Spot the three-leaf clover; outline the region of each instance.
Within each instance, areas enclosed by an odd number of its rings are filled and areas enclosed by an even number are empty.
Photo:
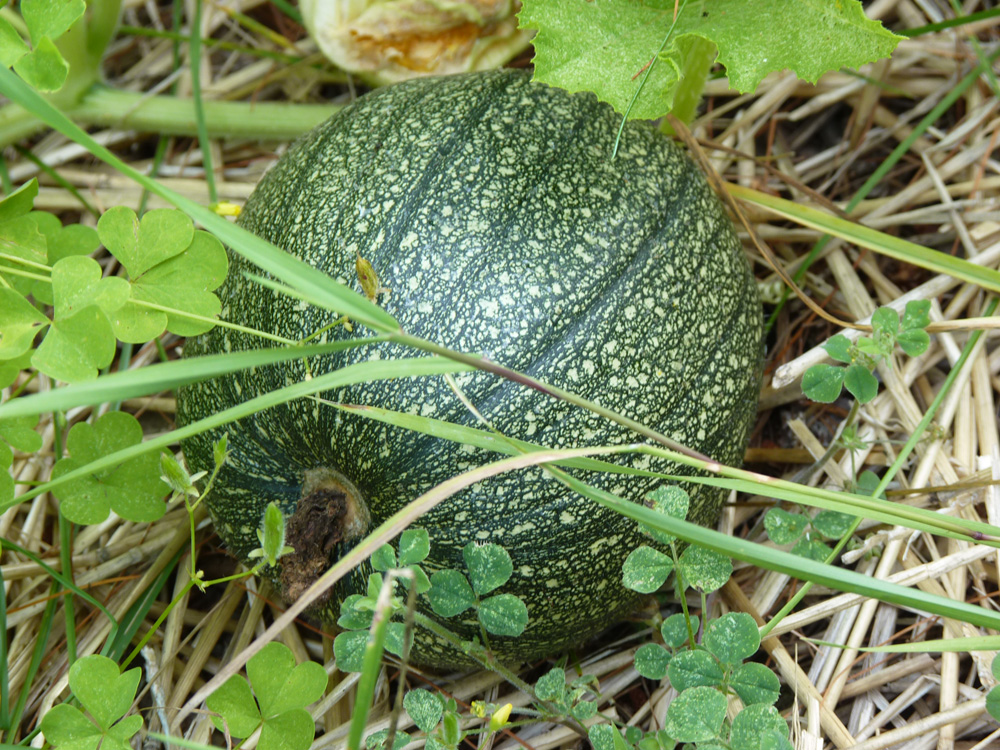
[[[238,675],[232,677],[206,699],[206,707],[216,714],[211,717],[216,727],[231,736],[246,738],[261,728],[258,746],[261,750],[307,750],[314,739],[315,727],[312,717],[304,708],[322,697],[327,683],[326,671],[319,664],[307,661],[297,665],[291,651],[283,644],[270,642],[247,662],[247,673],[250,683]]]
[[[828,356],[846,366],[823,364],[814,365],[803,374],[802,392],[812,400],[821,403],[831,403],[839,397],[843,386],[862,404],[870,402],[877,394],[879,384],[872,371],[881,360],[889,360],[897,343],[908,356],[919,356],[929,347],[929,337],[925,329],[929,323],[930,302],[926,300],[908,301],[901,321],[897,312],[889,307],[881,307],[873,313],[871,323],[873,331],[871,337],[861,336],[853,343],[843,334],[834,335],[824,346]]]
[[[124,519],[140,522],[155,521],[166,511],[163,499],[170,489],[160,477],[160,466],[156,452],[148,452],[91,473],[58,487],[53,493],[61,500],[60,510],[67,519],[79,524],[93,524],[103,522],[112,510]],[[58,460],[53,469],[52,479],[56,479],[103,457],[142,442],[142,429],[135,417],[123,412],[109,412],[92,424],[78,423],[69,430],[66,445],[70,457]]]
[[[128,301],[111,318],[115,335],[124,342],[142,343],[158,336],[166,330],[182,336],[197,335],[210,329],[221,308],[218,298],[212,293],[224,280],[229,263],[221,243],[208,233],[194,230],[192,223],[182,212],[171,209],[158,209],[146,212],[140,220],[131,209],[119,205],[107,211],[98,222],[98,233],[103,244],[124,266],[129,275],[130,293]]]
[[[84,0],[63,0],[57,3],[50,0],[24,0],[19,6],[32,43],[30,49],[8,20],[0,18],[0,60],[6,67],[12,67],[28,83],[40,91],[52,92],[61,88],[69,72],[69,66],[55,45],[54,40],[62,36],[87,8]]]
[[[69,687],[91,718],[74,706],[67,704],[56,705],[46,713],[41,722],[41,729],[47,742],[55,747],[69,750],[131,750],[130,738],[142,727],[142,718],[138,715],[126,716],[134,700],[141,673],[138,667],[121,674],[118,665],[112,660],[102,655],[92,655],[77,660],[69,670]]]
[[[351,594],[341,604],[338,625],[345,630],[334,638],[334,652],[338,668],[344,671],[361,671],[364,653],[370,637],[370,631],[377,600],[385,579],[382,574],[397,568],[403,568],[412,574],[416,587],[416,593],[423,593],[431,589],[431,582],[419,564],[428,556],[430,547],[429,535],[426,529],[407,529],[400,536],[398,555],[391,545],[384,545],[375,552],[370,559],[372,567],[377,571],[369,575],[367,595]],[[405,625],[395,620],[386,626],[385,649],[397,655],[402,655],[405,638]],[[401,612],[404,606],[400,596],[391,596],[389,602],[392,615]],[[410,585],[410,578],[400,577],[405,587]]]
[[[513,563],[507,551],[497,544],[471,542],[463,548],[463,558],[469,573],[468,579],[458,571],[448,569],[437,571],[430,579],[431,587],[427,594],[431,607],[436,614],[443,617],[454,617],[471,608],[476,608],[478,619],[487,632],[494,635],[515,637],[522,634],[528,623],[528,610],[521,599],[511,594],[500,594],[483,599],[479,598],[499,588],[508,581],[513,571]]]

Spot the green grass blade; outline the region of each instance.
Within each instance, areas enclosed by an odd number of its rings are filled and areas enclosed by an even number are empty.
[[[64,411],[70,408],[144,396],[249,368],[258,367],[294,359],[319,356],[340,350],[384,341],[385,337],[368,338],[313,345],[271,348],[205,356],[156,364],[133,370],[109,374],[94,381],[75,384],[10,400],[0,405],[0,418],[40,414],[50,411]]]
[[[3,574],[3,566],[0,566],[0,729],[6,733],[10,730],[9,702],[9,668],[7,631],[7,603],[6,596],[7,590],[5,586]]]
[[[25,501],[89,474],[108,468],[128,459],[167,447],[183,439],[232,422],[262,410],[323,391],[352,384],[402,377],[417,377],[470,371],[470,367],[438,357],[418,357],[404,359],[361,362],[318,377],[273,391],[217,413],[179,429],[174,430],[147,441],[108,455],[55,479],[33,488],[12,501],[0,506],[0,513]]]
[[[384,650],[390,616],[388,598],[396,581],[392,575],[385,579],[379,595],[374,618],[362,658],[362,670],[357,684],[355,706],[351,719],[347,746],[348,750],[360,750],[369,711],[372,705]]]
[[[401,327],[392,316],[363,296],[338,283],[318,270],[216,214],[212,211],[184,197],[126,164],[101,145],[8,69],[0,67],[0,93],[21,106],[46,124],[87,149],[90,153],[187,214],[236,252],[294,288],[320,298],[329,299],[339,312],[378,331],[385,332],[398,331]]]
[[[615,510],[623,515],[689,542],[758,566],[783,573],[799,580],[805,580],[897,605],[952,618],[982,627],[1000,629],[1000,614],[983,608],[869,577],[853,571],[835,567],[725,534],[674,518],[592,487],[566,474],[565,481],[571,488],[601,505]]]
[[[950,639],[935,639],[923,641],[910,642],[873,647],[859,647],[860,651],[887,653],[941,653],[950,652],[965,653],[973,651],[995,651],[1000,650],[1000,635],[991,636],[975,636]],[[845,648],[844,644],[817,642],[837,648]]]
[[[336,409],[423,434],[507,455],[519,455],[523,453],[553,450],[547,446],[517,439],[501,437],[489,431],[423,416],[390,410],[378,407],[342,404],[317,399],[322,403]],[[662,478],[668,477],[662,473],[637,469],[591,458],[573,458],[557,462],[563,468]]]
[[[838,512],[853,516],[859,516],[891,525],[895,525],[969,542],[986,544],[1000,548],[1000,528],[984,523],[956,517],[946,516],[924,508],[913,507],[852,493],[827,490],[776,480],[770,481],[704,477],[672,476],[671,481],[702,484],[776,499]],[[979,534],[993,535],[996,539],[980,539]]]
[[[800,224],[840,238],[888,257],[922,267],[936,274],[949,275],[992,291],[1000,292],[1000,271],[971,263],[963,259],[949,255],[824,212],[811,207],[734,184],[727,184],[727,188],[734,197],[764,208]]]
[[[887,523],[972,542],[979,541],[1000,546],[1000,527],[962,518],[945,516],[930,510],[892,503],[865,495],[821,489],[769,477],[749,471],[707,463],[652,446],[640,446],[624,452],[640,452],[705,471],[716,471],[723,476],[681,476],[648,470],[640,470],[591,458],[575,458],[554,463],[564,468],[654,477],[676,482],[690,482],[774,498],[855,515],[860,515]],[[552,450],[548,447],[526,441],[499,437],[488,431],[421,416],[374,407],[337,404],[320,399],[324,403],[338,409],[423,434],[508,455]],[[978,535],[997,537],[999,541],[982,541]]]
[[[117,662],[121,660],[140,627],[145,621],[153,604],[157,599],[164,586],[174,573],[177,566],[186,550],[181,548],[145,590],[137,601],[123,614],[119,630],[114,639],[109,638],[102,653]]]
[[[204,104],[201,91],[202,10],[202,0],[194,0],[194,15],[191,21],[191,34],[188,42],[190,65],[192,73],[190,77],[198,141],[202,154],[202,158],[205,180],[208,191],[210,203],[214,204],[218,202],[218,193],[216,185],[211,146],[205,119]]]

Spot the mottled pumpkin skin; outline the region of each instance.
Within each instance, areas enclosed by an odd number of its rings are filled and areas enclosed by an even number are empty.
[[[620,117],[594,98],[534,84],[521,72],[504,71],[406,82],[368,94],[299,141],[261,181],[238,220],[243,226],[357,290],[356,254],[369,260],[389,293],[378,300],[406,331],[457,350],[477,353],[613,408],[725,463],[740,462],[757,403],[762,357],[761,307],[747,261],[725,213],[698,170],[673,143],[643,123],[629,123],[614,161],[609,158]],[[425,515],[418,524],[431,532],[428,574],[445,566],[464,570],[460,549],[470,541],[497,542],[513,557],[514,577],[496,593],[514,593],[526,603],[531,621],[522,637],[490,639],[501,660],[532,659],[577,644],[631,610],[638,596],[621,585],[621,562],[644,540],[633,522],[574,494],[538,469],[507,474],[473,486]],[[267,503],[276,499],[286,514],[295,512],[305,472],[322,466],[338,469],[358,487],[368,504],[373,526],[425,491],[457,473],[498,458],[495,454],[409,432],[302,400],[228,426],[231,457],[208,501],[218,532],[234,554],[244,559],[258,543],[255,533]],[[636,436],[587,412],[493,376],[471,372],[456,379],[487,420],[505,434],[558,448],[631,442]],[[236,256],[222,294],[223,318],[299,340],[332,321],[332,316],[257,286],[243,275],[260,271]],[[441,377],[360,384],[323,395],[333,401],[391,408],[479,427]],[[305,377],[302,363],[292,362],[190,386],[179,392],[178,415],[184,424]],[[370,359],[418,355],[398,345],[351,349],[310,363],[314,374]],[[187,356],[248,349],[260,343],[233,330],[218,328],[187,344]],[[585,473],[586,481],[639,503],[656,480]],[[420,633],[412,657],[424,665],[453,666],[467,662]],[[191,470],[210,469],[217,431],[186,440],[183,446]],[[693,521],[714,523],[723,494],[691,485]],[[365,570],[342,582],[323,616],[335,620],[340,598],[363,589]],[[472,610],[447,624],[466,638],[478,634]],[[634,466],[684,474],[684,468],[637,458]],[[371,333],[356,325],[353,335],[337,326],[325,340]]]

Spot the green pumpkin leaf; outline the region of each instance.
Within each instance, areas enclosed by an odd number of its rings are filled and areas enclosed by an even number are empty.
[[[832,359],[849,365],[852,361],[850,353],[851,343],[849,339],[842,334],[837,334],[829,339],[823,346],[824,349]]]
[[[54,321],[42,342],[32,356],[31,362],[34,367],[53,378],[69,383],[82,382],[96,379],[99,371],[112,363],[116,349],[115,337],[106,315],[94,304],[78,310],[65,318]]]
[[[522,600],[511,594],[501,594],[486,599],[481,602],[478,612],[479,620],[488,632],[494,635],[515,637],[523,634],[528,622],[528,612],[526,606]]]
[[[368,639],[369,632],[362,630],[339,633],[334,640],[334,652],[337,669],[346,672],[362,672],[363,658]]]
[[[737,664],[755,654],[760,645],[759,629],[751,615],[743,612],[729,612],[707,623],[703,641],[705,648],[724,664]]]
[[[38,44],[43,37],[57,39],[64,33],[84,14],[86,7],[84,0],[22,0],[20,7],[21,13],[33,44]]]
[[[719,737],[726,711],[727,701],[724,695],[714,688],[702,686],[685,690],[672,701],[667,711],[666,731],[675,740],[681,742],[705,742]]]
[[[469,576],[474,592],[479,596],[489,593],[508,581],[513,571],[512,561],[507,551],[497,544],[471,542],[463,548],[463,556],[469,572]]]
[[[84,479],[62,486],[53,493],[61,500],[60,511],[71,521],[83,524],[91,524],[103,522],[111,509],[125,519],[140,522],[153,521],[162,516],[165,510],[163,499],[169,489],[160,478],[157,453],[148,453],[122,462],[110,468],[88,475]],[[72,427],[67,438],[69,457],[61,459],[55,464],[51,477],[56,478],[109,454],[139,443],[142,439],[142,429],[133,416],[122,412],[109,412],[98,419],[94,424],[78,423]]]
[[[453,617],[465,611],[476,604],[476,597],[468,581],[464,575],[454,570],[446,569],[435,572],[431,577],[431,589],[427,594],[433,611],[441,617]]]
[[[736,666],[730,678],[730,687],[738,694],[745,705],[750,705],[760,703],[773,704],[778,700],[780,693],[780,683],[778,677],[765,665],[755,662],[747,662]]]
[[[669,616],[665,619],[661,627],[661,634],[667,646],[677,649],[689,641],[690,633],[697,633],[700,626],[700,621],[699,617],[695,615],[691,617],[691,627],[689,631],[684,613],[680,612]]]
[[[54,302],[54,316],[57,321],[68,318],[90,305],[95,305],[107,314],[112,313],[126,303],[130,292],[128,282],[118,277],[102,278],[102,269],[96,261],[86,256],[69,256],[58,261],[52,268],[52,287]]]
[[[827,70],[858,66],[889,55],[901,39],[867,18],[857,0],[834,3],[815,0],[715,0],[706,7],[691,1],[673,24],[674,3],[621,0],[569,3],[564,0],[524,0],[519,17],[521,28],[539,30],[533,41],[535,79],[572,91],[591,90],[622,114],[636,98],[629,113],[630,118],[655,119],[667,113],[684,67],[684,47],[694,36],[714,42],[719,51],[718,60],[725,68],[731,86],[742,93],[753,91],[766,74],[788,68],[801,78],[813,82]]]
[[[761,738],[775,731],[787,738],[788,732],[787,724],[774,706],[762,703],[748,706],[734,718],[730,738],[730,744],[734,750],[759,750]]]
[[[566,678],[565,671],[560,668],[552,668],[538,679],[535,685],[535,695],[539,700],[557,702],[562,700],[566,691]]]
[[[54,746],[80,750],[95,750],[99,746],[108,750],[131,750],[130,739],[142,727],[142,718],[137,715],[125,717],[134,700],[141,673],[137,667],[122,674],[115,661],[100,655],[92,655],[77,660],[69,670],[69,687],[93,720],[87,719],[80,710],[67,704],[53,707],[42,719],[41,728],[47,741]]]
[[[802,390],[805,396],[818,403],[833,403],[840,395],[846,372],[845,368],[824,364],[818,364],[807,369],[802,378]]]
[[[868,369],[860,365],[850,365],[847,369],[844,376],[844,386],[862,405],[871,401],[876,397],[878,390],[878,381]]]
[[[69,69],[68,64],[50,38],[44,36],[31,51],[22,56],[14,63],[13,68],[24,81],[39,91],[44,93],[57,91],[64,85]]]
[[[50,321],[16,290],[8,287],[0,287],[0,360],[10,360],[21,357],[30,349],[36,335]]]
[[[622,583],[626,587],[637,592],[647,594],[658,590],[668,578],[674,567],[673,559],[665,554],[646,545],[642,545],[629,554],[623,565]]]
[[[443,704],[437,695],[425,689],[416,689],[406,692],[403,701],[404,708],[419,729],[426,733],[430,733],[440,722],[443,712]]]
[[[716,552],[695,545],[691,545],[685,549],[680,558],[678,566],[684,586],[696,588],[707,593],[714,591],[723,586],[732,574],[732,563],[730,559]]]
[[[637,672],[648,679],[659,680],[666,676],[668,665],[671,660],[671,653],[657,643],[646,643],[637,650],[634,659],[634,665]]]
[[[404,567],[420,563],[428,556],[430,548],[429,535],[426,529],[417,528],[404,530],[400,536],[399,549],[399,566]]]
[[[808,517],[800,513],[793,513],[780,508],[771,508],[766,513],[764,519],[765,528],[771,541],[779,545],[784,545],[792,543],[804,533],[810,522]]]
[[[667,666],[667,676],[671,684],[677,691],[682,692],[697,686],[717,686],[722,684],[724,677],[723,671],[716,660],[709,652],[700,649],[695,650],[683,650],[673,655]]]

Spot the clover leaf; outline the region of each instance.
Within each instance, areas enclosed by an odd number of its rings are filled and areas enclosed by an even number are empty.
[[[42,342],[32,356],[31,362],[34,367],[55,379],[71,383],[97,379],[98,372],[112,363],[116,349],[115,338],[107,317],[97,305],[89,305],[65,318],[54,321]]]
[[[470,542],[463,548],[462,553],[468,569],[472,587],[477,596],[481,596],[494,590],[508,581],[513,571],[512,561],[507,551],[497,544]]]
[[[24,354],[30,349],[36,335],[50,321],[15,289],[0,287],[0,360],[9,360],[17,358]]]
[[[119,206],[108,210],[97,223],[100,240],[127,270],[131,287],[131,298],[112,318],[115,334],[124,342],[142,343],[158,336],[165,330],[184,336],[197,335],[210,329],[213,323],[191,317],[213,318],[222,310],[218,298],[212,293],[224,280],[228,267],[228,260],[220,242],[206,232],[195,232],[191,221],[181,212],[171,209],[160,209],[147,212],[140,221],[131,209]]]
[[[160,477],[160,468],[156,453],[150,452],[89,474],[54,491],[61,502],[60,510],[66,518],[76,523],[91,524],[103,522],[111,510],[127,520],[146,522],[155,520],[163,515],[165,508],[163,500],[169,489]],[[51,476],[55,479],[98,459],[141,442],[142,428],[134,417],[122,412],[110,412],[99,418],[94,424],[78,423],[72,427],[67,438],[69,457],[60,459],[55,465]]]
[[[131,750],[130,738],[142,727],[142,719],[139,715],[125,716],[134,700],[141,673],[140,668],[134,668],[122,674],[114,661],[102,655],[92,655],[77,660],[69,670],[69,686],[93,720],[88,719],[81,710],[68,704],[56,705],[46,713],[41,722],[41,729],[48,743],[55,747],[69,750]]]
[[[296,665],[291,651],[283,644],[271,642],[247,662],[247,673],[250,683],[238,676],[231,677],[205,701],[207,708],[217,714],[211,718],[216,727],[232,736],[247,737],[261,727],[258,747],[262,750],[307,750],[312,743],[315,733],[315,724],[305,707],[322,697],[327,683],[327,674],[320,665],[309,661]]]

